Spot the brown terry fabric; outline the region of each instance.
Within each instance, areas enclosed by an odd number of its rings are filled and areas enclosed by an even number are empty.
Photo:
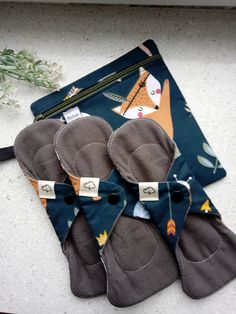
[[[190,296],[197,299],[204,297],[214,292],[222,287],[236,276],[236,237],[234,233],[228,229],[218,217],[212,215],[206,216],[188,213],[179,243],[176,248],[176,255],[180,269],[183,289]],[[108,144],[109,152],[114,164],[125,179],[132,182],[153,181],[160,181],[165,180],[175,155],[174,150],[175,144],[157,123],[151,120],[145,119],[128,121],[123,126],[113,133]]]
[[[64,252],[68,259],[70,272],[71,288],[72,291],[75,296],[87,298],[92,297],[106,293],[106,276],[104,268],[101,262],[99,254],[97,250],[97,245],[95,240],[92,236],[89,226],[82,212],[78,212],[76,219],[73,223],[63,247]]]
[[[57,153],[63,167],[68,174],[78,177],[84,177],[88,176],[93,177],[98,177],[102,179],[106,178],[112,170],[113,166],[107,153],[107,142],[112,131],[111,127],[102,119],[98,117],[91,117],[89,116],[73,121],[60,130],[58,132],[55,137],[54,142]]]
[[[96,250],[96,243],[90,232],[90,229],[82,213],[79,212],[74,222],[71,227],[68,235],[63,244],[63,250],[68,259],[70,272],[71,286],[71,290],[76,296],[85,297],[92,297],[106,292],[106,281],[105,272],[100,260],[99,254]],[[56,155],[53,143],[55,133],[65,124],[58,120],[44,120],[29,126],[19,133],[16,139],[14,147],[15,154],[18,161],[26,176],[35,180],[46,180],[55,181],[59,183],[63,183],[67,176],[60,163]]]
[[[230,281],[236,277],[236,235],[224,225],[221,219],[213,216],[205,217],[189,214],[185,222],[185,226],[178,245],[176,249],[176,255],[179,262],[180,269],[182,276],[182,285],[185,292],[192,298],[199,299],[208,296],[224,286]]]
[[[172,254],[171,253],[162,237],[151,221],[140,219],[121,216],[110,237],[107,242],[102,255],[103,261],[106,266],[108,281],[107,294],[110,302],[115,306],[123,307],[135,304],[149,297],[165,288],[174,282],[178,277],[178,270]]]
[[[123,307],[135,304],[150,296],[169,285],[178,278],[178,271],[173,257],[159,233],[154,227],[152,223],[141,219],[137,219],[121,216],[118,220],[101,253],[101,257],[105,266],[107,277],[107,293],[109,301],[116,306]],[[112,132],[111,128],[103,119],[96,117],[85,117],[72,122],[60,130],[57,134],[54,141],[57,153],[64,169],[71,175],[76,177],[89,176],[99,177],[103,179],[107,178],[113,167],[110,159],[108,155],[106,145]]]
[[[127,181],[136,182],[150,182],[161,181],[165,179],[170,168],[175,152],[175,145],[162,128],[158,127],[158,124],[154,122],[154,127],[152,127],[152,120],[146,119],[139,120],[130,120],[114,132],[110,138],[108,145],[108,151],[115,166],[121,174]]]
[[[14,150],[17,160],[26,176],[33,179],[38,180],[48,180],[60,182],[64,182],[67,176],[60,165],[56,156],[53,143],[54,136],[57,131],[64,125],[61,121],[57,120],[49,120],[37,122],[27,127],[20,132],[17,137],[14,144]]]

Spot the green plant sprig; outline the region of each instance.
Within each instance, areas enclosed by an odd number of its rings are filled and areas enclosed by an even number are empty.
[[[33,54],[25,50],[23,50],[16,52],[10,49],[5,49],[2,51],[0,51],[0,105],[7,104],[7,99],[11,93],[11,83],[6,79],[9,77],[20,81],[24,81],[36,86],[50,90],[55,90],[59,88],[57,82],[61,75],[61,66],[55,63],[50,63],[44,60],[40,60]],[[9,104],[14,103],[10,99]]]

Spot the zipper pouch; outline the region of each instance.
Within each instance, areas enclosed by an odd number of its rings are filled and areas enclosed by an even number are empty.
[[[57,118],[65,120],[67,123],[76,118],[88,115],[95,115],[103,118],[115,129],[119,127],[124,123],[132,119],[150,118],[159,123],[166,132],[176,143],[181,153],[187,162],[201,185],[204,186],[220,179],[226,175],[226,172],[220,163],[216,155],[203,134],[183,96],[179,88],[167,67],[155,43],[151,40],[147,40],[139,46],[126,54],[105,66],[70,84],[64,87],[60,90],[50,94],[32,103],[31,108],[36,121],[49,118]]]

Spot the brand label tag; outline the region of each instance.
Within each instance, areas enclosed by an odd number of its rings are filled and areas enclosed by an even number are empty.
[[[99,183],[100,179],[99,178],[89,177],[81,177],[80,180],[80,188],[79,195],[82,196],[93,197],[97,197],[98,195]]]
[[[55,190],[54,185],[55,187],[55,183],[54,181],[50,181],[40,180],[38,181],[38,185],[39,197],[42,198],[51,199],[55,199],[56,197]]]
[[[158,182],[140,182],[139,185],[139,193],[140,201],[155,201],[159,200],[159,195]]]
[[[70,109],[65,112],[63,112],[63,115],[67,124],[77,119],[82,117],[80,110],[78,107],[77,107]]]

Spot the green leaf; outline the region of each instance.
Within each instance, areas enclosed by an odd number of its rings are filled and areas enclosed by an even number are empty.
[[[5,76],[3,72],[0,72],[0,82],[5,82],[6,80]]]
[[[201,156],[197,156],[197,158],[200,164],[201,164],[206,167],[210,168],[214,168],[214,167],[213,163],[206,158]]]
[[[3,53],[6,54],[14,54],[14,50],[10,49],[4,49]]]
[[[214,152],[210,146],[206,143],[203,143],[203,148],[205,152],[209,155],[213,157],[217,157],[216,156]]]
[[[5,49],[2,51],[0,51],[0,79],[1,83],[5,78],[5,77],[9,77],[23,81],[26,81],[36,86],[48,89],[55,89],[57,85],[57,81],[61,73],[60,67],[55,63],[50,63],[44,60],[37,60],[37,56],[26,50],[22,50],[18,52],[9,49]]]
[[[0,61],[3,65],[7,65],[6,57],[4,56],[0,56]]]
[[[43,60],[38,60],[34,63],[34,67],[35,66],[39,65],[42,61]]]

